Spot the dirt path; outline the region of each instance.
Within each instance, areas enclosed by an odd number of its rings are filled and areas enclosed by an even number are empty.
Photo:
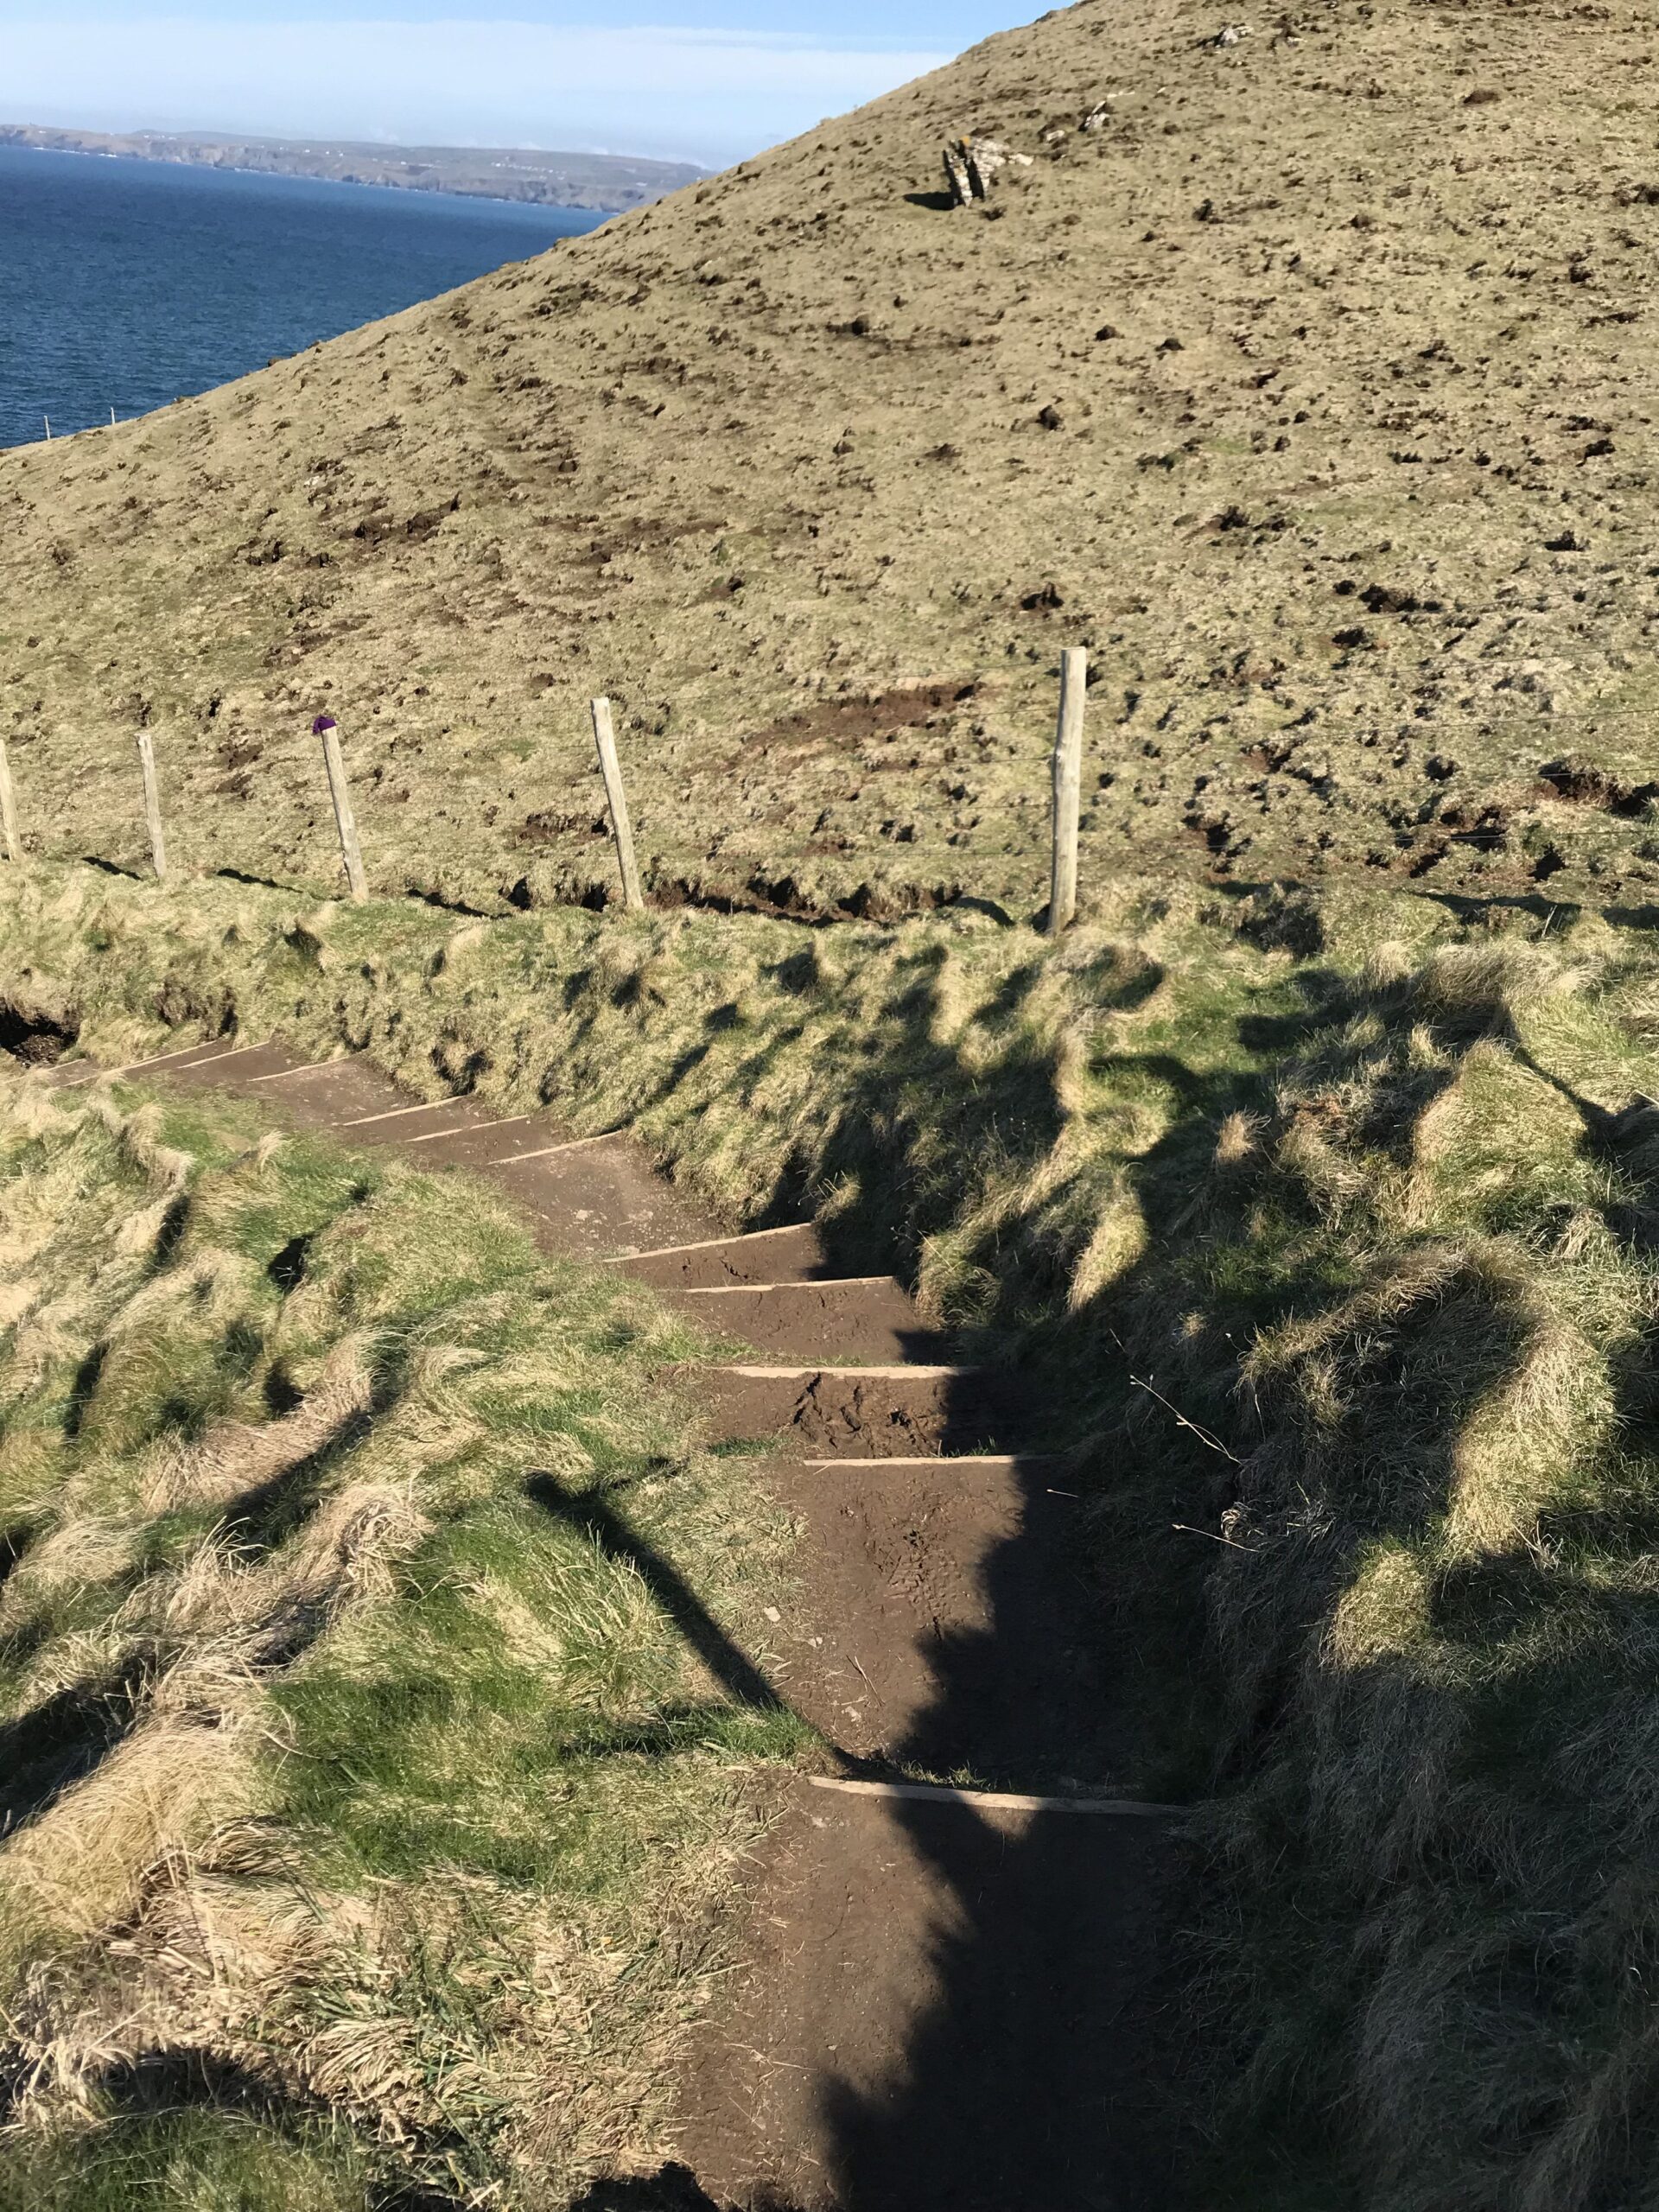
[[[764,1477],[804,1530],[798,1617],[779,1622],[773,1685],[838,1748],[838,1776],[768,1777],[779,1815],[758,1853],[741,1964],[700,2036],[682,2091],[683,2162],[654,2179],[600,2185],[589,2206],[730,2206],[751,2212],[1151,2212],[1163,2199],[1147,2113],[1142,2005],[1162,1828],[1116,1794],[1124,1757],[1095,1633],[1103,1598],[1089,1581],[1071,1496],[1054,1465],[1014,1452],[1023,1411],[1003,1378],[958,1367],[893,1280],[845,1275],[811,1224],[734,1237],[666,1181],[626,1135],[576,1140],[543,1115],[502,1116],[468,1098],[420,1105],[359,1058],[308,1065],[268,1043],[193,1048],[121,1071],[262,1099],[273,1117],[486,1176],[527,1210],[546,1246],[619,1264],[756,1350],[753,1360],[711,1364],[704,1377],[708,1428],[719,1440],[779,1439]],[[60,1086],[96,1078],[88,1064],[64,1062],[48,1079]],[[755,1675],[749,1656],[732,1651],[728,1672]]]

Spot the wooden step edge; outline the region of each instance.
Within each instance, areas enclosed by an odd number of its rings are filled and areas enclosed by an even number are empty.
[[[220,1038],[204,1045],[182,1048],[134,1064],[128,1064],[110,1072],[118,1074],[145,1071],[166,1066],[185,1067],[222,1059],[231,1059],[265,1049],[268,1040],[245,1045],[229,1045]]]
[[[1054,1466],[1062,1464],[1061,1455],[1050,1452],[1003,1452],[1000,1453],[949,1453],[880,1458],[797,1459],[791,1463],[804,1471],[889,1472],[925,1468],[931,1471],[971,1470],[1012,1471]]]
[[[519,1127],[534,1118],[529,1113],[499,1118],[459,1129],[447,1129],[424,1133],[404,1141],[408,1147],[483,1135],[501,1128]]]
[[[485,1164],[491,1167],[524,1163],[616,1141],[628,1134],[622,1130],[613,1130],[593,1136],[562,1141],[545,1147],[493,1160]]]
[[[299,1065],[249,1078],[249,1085],[271,1084],[355,1065],[363,1056],[359,1054],[340,1054],[313,1063]]]
[[[1055,1812],[1167,1819],[1181,1817],[1192,1808],[1129,1799],[1056,1796],[975,1789],[913,1783],[880,1782],[808,1775],[805,1778],[811,1788],[839,1794],[879,1799],[934,1802],[982,1811]]]
[[[800,1234],[802,1230],[814,1228],[810,1222],[782,1226],[762,1231],[739,1232],[677,1246],[607,1256],[601,1264],[621,1267],[640,1262],[675,1258],[721,1249],[751,1247],[769,1239]]]
[[[803,1281],[696,1287],[658,1286],[662,1294],[690,1298],[750,1295],[775,1292],[819,1293],[855,1288],[890,1287],[905,1295],[895,1277],[888,1275],[853,1278],[817,1278]]]
[[[106,1077],[111,1079],[175,1068],[181,1069],[224,1058],[231,1058],[264,1048],[260,1045],[226,1046],[222,1039],[177,1049],[165,1054],[109,1068],[90,1062],[69,1078],[53,1086],[57,1089],[73,1089]]]
[[[340,1131],[355,1129],[424,1112],[438,1112],[474,1103],[468,1094],[454,1094],[446,1098],[435,1101],[418,1101],[412,1104],[355,1117],[331,1126]]]
[[[945,1364],[908,1363],[860,1365],[814,1362],[783,1366],[718,1362],[699,1370],[752,1379],[808,1381],[815,1376],[855,1379],[893,1378],[982,1380],[988,1371],[977,1367]]]

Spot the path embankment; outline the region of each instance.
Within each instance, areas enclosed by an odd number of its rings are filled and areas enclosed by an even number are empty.
[[[1147,1797],[1199,1799],[1182,1993],[1215,2088],[1208,2187],[1266,2203],[1286,2172],[1379,2211],[1445,2200],[1589,2207],[1649,2171],[1632,1970],[1650,1933],[1639,1878],[1657,1819],[1643,1751],[1645,1550],[1659,1485],[1649,1455],[1655,959],[1647,940],[1582,915],[1451,914],[1416,901],[1230,899],[1124,886],[1118,918],[1052,947],[965,916],[829,935],[746,917],[548,915],[466,927],[427,908],[315,909],[247,887],[148,887],[66,870],[12,892],[1,989],[19,1033],[73,1028],[99,1053],[264,1024],[317,1051],[358,1048],[428,1098],[459,1090],[501,1116],[551,1108],[578,1137],[626,1127],[728,1226],[766,1230],[812,1218],[844,1275],[896,1273],[963,1359],[996,1342],[1033,1395],[1021,1448],[1067,1451],[1080,1537],[1110,1594],[1104,1643],[1134,1721],[1135,1786]]]

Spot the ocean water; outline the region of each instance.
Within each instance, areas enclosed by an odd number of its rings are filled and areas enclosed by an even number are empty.
[[[42,438],[48,416],[54,435],[139,414],[264,366],[266,361],[389,314],[598,226],[595,213],[0,146],[0,448]]]

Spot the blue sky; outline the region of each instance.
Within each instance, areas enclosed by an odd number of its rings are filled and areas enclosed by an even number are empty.
[[[0,0],[0,119],[104,128],[224,129],[244,133],[582,148],[671,156],[719,166],[809,127],[939,63],[976,39],[1027,17],[1022,0],[988,7],[977,0],[832,0],[827,10],[790,0]]]

